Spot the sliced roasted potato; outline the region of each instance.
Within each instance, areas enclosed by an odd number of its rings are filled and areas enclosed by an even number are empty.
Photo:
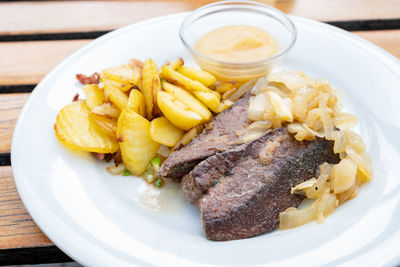
[[[142,87],[141,89],[143,93],[145,101],[146,111],[146,115],[147,119],[151,120],[153,117],[153,110],[155,100],[154,102],[153,98],[154,94],[153,90],[154,91],[158,92],[160,87],[156,88],[153,87],[158,85],[160,85],[159,77],[158,73],[157,66],[153,60],[149,59],[144,62],[144,63],[142,71]],[[153,82],[156,78],[157,82]]]
[[[220,105],[221,103],[219,99],[213,94],[209,92],[199,91],[194,91],[193,94],[200,100],[210,109],[214,112],[217,113],[219,112]]]
[[[61,109],[57,117],[54,127],[56,135],[60,142],[71,149],[101,153],[114,153],[120,148],[115,138],[111,138],[100,130],[89,118],[90,110],[84,99],[80,101],[77,101],[70,104]]]
[[[229,91],[238,87],[238,86],[237,82],[231,81],[227,81],[229,82],[223,82],[217,85],[216,87],[216,91],[222,94],[223,94]]]
[[[184,135],[184,131],[180,129],[175,126],[170,122],[168,120],[166,117],[158,117],[160,118],[153,119],[151,122],[150,134],[153,140],[159,143],[170,147],[174,146],[177,141]]]
[[[111,103],[107,102],[99,106],[94,107],[91,111],[91,113],[93,113],[99,116],[102,116],[110,118],[114,118],[118,119],[118,118],[120,114],[120,110]]]
[[[198,114],[192,111],[185,105],[177,99],[172,95],[164,91],[160,91],[157,97],[157,101],[161,111],[169,120],[173,124],[179,128],[185,130],[187,130],[197,125],[203,121],[202,117]]]
[[[140,69],[144,68],[143,67],[143,62],[141,60],[137,59],[130,59],[129,61],[129,65],[134,68],[136,68],[136,67]]]
[[[174,70],[176,70],[180,67],[183,66],[184,62],[182,58],[179,58],[169,63],[166,64]]]
[[[167,92],[172,95],[181,102],[194,112],[198,113],[203,119],[204,121],[208,121],[212,118],[212,114],[211,113],[206,106],[191,94],[185,90],[168,82],[164,81],[162,84],[163,89]]]
[[[93,123],[97,125],[100,130],[106,134],[111,138],[117,140],[117,119],[115,118],[109,118],[105,116],[101,116],[94,113],[89,113],[89,118]]]
[[[186,66],[182,66],[177,69],[178,72],[191,79],[195,81],[201,82],[204,86],[208,87],[212,85],[216,82],[216,79],[213,75],[209,73],[194,67]]]
[[[153,76],[153,87],[152,91],[153,107],[152,112],[153,118],[161,116],[161,112],[158,106],[157,101],[157,95],[160,90],[161,92],[161,87],[160,78],[158,74]]]
[[[86,84],[88,85],[84,85],[83,88],[82,88],[85,94],[86,98],[86,102],[87,106],[91,109],[95,108],[95,107],[103,104],[105,100],[105,98],[103,90],[99,89],[98,85],[96,84]]]
[[[128,108],[134,111],[144,117],[145,117],[146,114],[144,97],[142,93],[138,90],[136,89],[132,89],[129,96],[127,107]]]
[[[104,87],[104,93],[106,97],[107,98],[117,107],[122,111],[127,106],[128,102],[128,98],[126,94],[120,90],[118,83],[107,79],[105,79],[104,81],[103,79]]]
[[[181,86],[187,90],[192,93],[198,98],[209,108],[213,111],[217,112],[220,102],[221,97],[219,93],[210,89],[206,87],[201,83],[197,81],[192,80],[176,71],[165,64],[162,68],[162,73],[165,78],[173,83]]]
[[[139,84],[141,75],[140,68],[135,68],[127,64],[118,67],[114,67],[103,70],[103,76],[108,79],[112,80],[119,83],[122,91],[127,91],[133,87]]]
[[[200,124],[186,132],[182,137],[180,140],[178,140],[172,148],[172,150],[174,150],[178,149],[183,146],[187,145],[189,142],[200,134],[204,128],[204,126]]]
[[[119,138],[122,157],[123,162],[126,168],[134,175],[140,175],[145,171],[148,164],[157,154],[160,145],[151,138],[150,133],[150,122],[143,117],[132,110],[128,109],[125,109],[118,120],[118,127],[117,134]]]

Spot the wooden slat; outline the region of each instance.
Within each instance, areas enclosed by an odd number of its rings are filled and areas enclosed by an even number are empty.
[[[151,1],[86,1],[14,2],[5,2],[0,4],[0,35],[65,32],[78,32],[106,30],[114,29],[123,26],[145,19],[171,13],[192,10],[213,0],[195,0],[181,1],[175,0],[161,1],[153,0]],[[358,20],[392,18],[399,18],[400,1],[394,0],[377,1],[373,0],[337,0],[333,1],[323,0],[260,0],[260,2],[268,3],[288,13],[324,21]]]
[[[365,39],[370,41],[375,44],[383,48],[389,52],[390,53],[399,58],[400,58],[400,30],[387,30],[383,31],[374,31],[356,32],[352,32],[355,34]]]
[[[0,94],[0,153],[9,153],[11,148],[11,142],[13,130],[17,119],[19,114],[29,95],[29,93],[24,93],[22,94]],[[0,191],[0,198],[2,197],[2,193]],[[0,248],[1,246],[1,238],[0,240]]]
[[[14,180],[12,176],[12,171],[10,166],[0,167],[0,254],[2,249],[11,249],[52,245],[52,243],[41,231],[36,225],[25,208],[20,198],[15,186]]]
[[[71,41],[44,41],[0,43],[0,85],[21,84],[33,84],[37,83],[56,65],[63,59],[76,50],[91,41],[89,40],[75,40]],[[358,35],[382,47],[396,56],[400,57],[400,30],[388,30],[386,31],[354,32]]]
[[[0,85],[21,84],[34,84],[39,82],[47,72],[48,72],[67,56],[90,41],[86,40],[73,40],[71,41],[44,41],[22,42],[6,42],[0,43]]]

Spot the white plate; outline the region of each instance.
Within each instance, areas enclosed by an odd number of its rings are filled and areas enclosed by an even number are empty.
[[[397,59],[368,42],[342,30],[318,22],[292,17],[298,30],[298,42],[280,67],[285,69],[302,70],[314,77],[326,78],[345,95],[343,101],[347,110],[357,115],[360,120],[359,131],[366,142],[373,160],[374,180],[362,187],[358,197],[344,204],[321,225],[313,223],[288,231],[276,231],[253,238],[227,242],[214,242],[206,240],[202,230],[198,211],[186,202],[182,205],[182,194],[178,192],[172,208],[157,213],[151,212],[142,206],[140,199],[146,187],[142,180],[130,177],[112,176],[105,171],[104,164],[85,154],[74,153],[62,146],[55,137],[53,127],[57,113],[64,105],[70,103],[79,86],[74,77],[76,73],[90,73],[127,62],[129,58],[145,59],[151,56],[159,65],[180,55],[190,64],[190,57],[181,44],[178,35],[178,28],[186,13],[182,13],[146,21],[126,27],[103,36],[73,54],[56,67],[36,88],[22,111],[15,129],[12,146],[12,162],[14,175],[18,190],[24,203],[35,221],[47,236],[61,249],[75,260],[86,266],[159,265],[168,266],[185,266],[201,264],[222,265],[308,265],[339,264],[364,266],[391,265],[400,263],[400,157],[399,153],[400,141],[400,65]]]

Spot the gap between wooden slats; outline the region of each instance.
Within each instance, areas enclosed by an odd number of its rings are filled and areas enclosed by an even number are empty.
[[[61,1],[7,2],[0,3],[0,15],[2,22],[0,26],[0,35],[48,33],[79,32],[99,31],[115,29],[141,20],[172,13],[192,10],[203,5],[215,1],[205,0],[197,0],[179,1],[175,0],[163,1],[151,0],[153,1]],[[363,20],[378,19],[399,18],[400,0],[386,0],[384,4],[380,1],[372,0],[337,0],[333,1],[311,0],[259,0],[276,7],[287,13],[323,21]]]

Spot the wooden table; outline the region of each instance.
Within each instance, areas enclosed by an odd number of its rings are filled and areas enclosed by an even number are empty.
[[[53,67],[71,53],[88,43],[93,39],[117,28],[145,19],[176,12],[191,10],[213,1],[201,0],[175,0],[162,1],[153,0],[145,1],[5,1],[0,3],[0,265],[60,262],[73,261],[62,252],[44,235],[31,218],[20,199],[14,183],[10,162],[11,141],[14,125],[21,109],[35,86]],[[265,2],[278,8],[287,13],[327,22],[350,31],[382,47],[394,55],[400,58],[400,0],[331,0],[263,0]]]

